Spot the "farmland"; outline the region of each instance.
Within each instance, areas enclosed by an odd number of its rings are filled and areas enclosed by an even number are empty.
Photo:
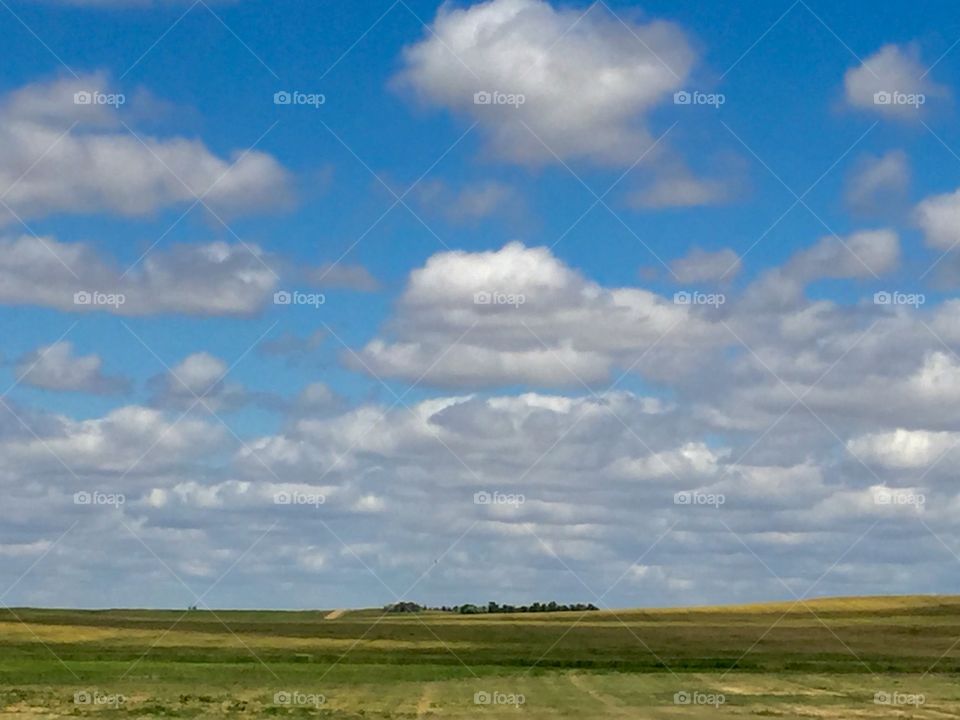
[[[248,717],[413,718],[518,717],[686,718],[715,717],[843,718],[892,716],[935,718],[960,716],[960,597],[920,596],[835,599],[733,607],[462,616],[436,612],[394,616],[376,610],[287,612],[10,609],[0,612],[0,717]]]

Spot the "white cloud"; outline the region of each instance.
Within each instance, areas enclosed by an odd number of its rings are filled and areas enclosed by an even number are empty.
[[[950,250],[960,242],[960,189],[954,192],[937,195],[927,198],[917,205],[915,213],[918,222],[925,234],[925,238],[928,245],[939,250]]]
[[[250,399],[247,392],[240,384],[227,381],[226,377],[229,373],[229,367],[223,360],[206,352],[198,352],[188,356],[168,371],[151,379],[150,384],[154,389],[153,403],[162,407],[175,407],[180,409],[197,408],[216,412],[236,410]]]
[[[135,136],[119,121],[125,109],[103,104],[75,104],[76,92],[116,94],[105,75],[97,74],[30,85],[10,93],[0,101],[0,187],[5,188],[4,202],[19,216],[27,219],[59,212],[90,214],[103,212],[126,216],[146,216],[172,205],[191,203],[199,196],[217,213],[245,213],[287,206],[292,198],[291,176],[273,157],[260,151],[236,152],[229,158],[217,157],[200,140]],[[14,222],[13,214],[0,207],[0,222]]]
[[[869,156],[863,159],[848,178],[844,194],[844,200],[851,209],[863,213],[877,213],[882,212],[902,203],[909,187],[911,175],[909,161],[905,152],[899,150],[894,150],[878,157]]]
[[[494,386],[515,383],[574,386],[604,381],[619,367],[661,381],[707,370],[716,359],[711,354],[734,341],[727,325],[802,303],[805,286],[819,279],[872,278],[894,270],[899,263],[899,238],[892,230],[859,231],[842,238],[830,236],[797,253],[783,266],[769,271],[747,288],[739,303],[727,300],[717,305],[685,305],[640,287],[604,287],[588,280],[559,260],[547,248],[529,248],[515,241],[497,251],[437,253],[423,267],[412,272],[392,318],[381,335],[368,343],[357,356],[344,355],[349,366],[384,377],[400,377],[446,387]],[[708,278],[730,254],[721,257],[695,256],[677,267],[688,277]],[[796,326],[816,320],[816,313],[791,319]]]
[[[846,102],[853,107],[876,113],[882,116],[902,120],[919,120],[926,106],[933,100],[947,95],[946,89],[932,80],[928,74],[929,69],[920,58],[919,48],[915,45],[902,47],[889,43],[864,60],[860,66],[848,70],[844,78]]]
[[[360,355],[378,372],[456,386],[456,391],[418,400],[348,403],[315,375],[299,396],[276,405],[283,414],[266,435],[239,440],[213,420],[133,406],[81,421],[13,406],[23,423],[0,406],[0,481],[11,517],[0,538],[0,564],[6,569],[52,544],[75,517],[82,521],[9,600],[24,604],[58,600],[101,606],[119,600],[128,605],[192,603],[129,532],[138,533],[175,571],[217,578],[248,550],[208,601],[213,605],[271,605],[280,586],[289,604],[315,604],[317,580],[331,589],[331,606],[371,605],[392,600],[340,542],[356,550],[375,573],[400,591],[430,569],[414,600],[429,602],[544,599],[591,600],[544,546],[556,553],[591,587],[604,588],[627,571],[608,601],[619,606],[753,599],[783,591],[739,541],[740,537],[782,577],[804,589],[865,533],[870,534],[818,588],[834,594],[949,588],[948,555],[922,552],[931,539],[911,508],[878,505],[875,495],[884,487],[927,497],[923,520],[950,543],[960,503],[949,453],[956,439],[956,408],[960,398],[960,300],[924,307],[877,307],[871,302],[810,300],[802,289],[817,278],[872,278],[836,237],[817,241],[716,310],[681,305],[640,287],[604,287],[547,250],[513,243],[489,252],[440,252],[414,271],[382,333]],[[612,377],[629,368],[643,378],[644,393],[555,390],[476,393],[481,385],[568,383],[567,364],[586,377]],[[874,229],[842,238],[877,272],[895,269],[900,245],[894,232]],[[174,369],[194,391],[220,398],[225,362],[214,355],[194,351]],[[75,506],[71,494],[81,489],[124,492],[128,502],[120,509]],[[684,272],[708,282],[727,255],[691,252]],[[314,351],[323,337],[298,327],[307,340],[282,335],[271,352]],[[20,292],[44,293],[51,280],[9,267],[4,282],[20,281]],[[682,490],[725,496],[722,507],[676,505],[673,494]],[[473,292],[524,295],[517,305],[474,304]],[[525,496],[517,505],[473,503],[480,490]],[[326,498],[324,503],[276,504],[273,495],[282,491]],[[63,246],[78,262],[94,256],[89,248]],[[82,582],[111,573],[123,575],[123,584]],[[769,302],[786,285],[786,302]],[[34,259],[50,256],[34,243]],[[203,265],[195,277],[215,275]]]
[[[359,361],[348,354],[347,361],[357,368],[385,376],[397,376],[447,386],[496,385],[517,382],[574,386],[606,379],[614,367],[637,362],[644,349],[652,349],[638,368],[647,368],[661,360],[665,372],[695,361],[694,355],[683,351],[712,346],[723,333],[692,309],[640,288],[604,288],[590,282],[558,260],[547,248],[528,248],[515,241],[493,252],[445,252],[432,256],[423,268],[413,271],[390,326],[395,339],[374,339],[361,352]]]
[[[923,468],[938,460],[943,454],[960,444],[960,434],[949,432],[933,432],[899,428],[892,432],[867,434],[848,441],[848,446],[855,455],[866,462],[874,462],[888,467],[905,469]]]
[[[171,369],[171,381],[180,385],[192,394],[201,395],[211,391],[216,384],[224,377],[228,369],[225,362],[205,352],[190,355],[177,365]]]
[[[307,385],[298,395],[296,401],[297,408],[301,411],[312,412],[322,411],[336,406],[339,401],[337,394],[326,384],[322,382],[314,382]]]
[[[684,283],[694,283],[710,281],[720,281],[732,279],[741,269],[742,263],[739,255],[733,250],[729,248],[724,248],[714,252],[705,251],[699,248],[694,248],[685,256],[674,261],[670,265],[672,272],[678,281]]]
[[[109,377],[103,374],[101,357],[94,354],[83,356],[74,355],[74,345],[68,341],[60,341],[51,345],[40,348],[22,357],[17,361],[15,370],[18,380],[28,385],[51,390],[87,392],[97,394],[106,394],[123,392],[129,388],[129,383],[126,379],[118,377]]]
[[[629,165],[652,144],[644,115],[682,86],[694,62],[694,53],[682,29],[661,20],[643,24],[615,18],[596,5],[585,13],[572,9],[557,9],[542,0],[487,0],[462,9],[443,5],[424,38],[404,50],[404,67],[397,80],[399,87],[413,92],[429,104],[438,105],[480,121],[494,152],[508,160],[528,164],[554,163],[555,154],[564,159],[584,159],[604,164]],[[523,95],[524,101],[521,105],[475,104],[474,93],[487,91]]]
[[[56,474],[72,491],[114,488],[115,492],[124,490],[115,486],[120,472],[130,484],[137,478],[169,470],[198,460],[221,443],[224,434],[221,428],[192,418],[184,418],[177,422],[170,422],[160,411],[138,406],[126,406],[111,411],[105,417],[79,421],[63,417],[51,417],[48,430],[42,428],[27,436],[0,440],[0,478],[18,478],[24,467],[31,467],[38,477]],[[99,489],[93,482],[103,483]]]
[[[655,209],[670,208],[684,208],[722,204],[732,198],[733,190],[730,180],[696,178],[685,171],[683,174],[667,174],[656,179],[650,185],[631,194],[630,201],[634,207]]]
[[[811,280],[823,278],[865,278],[890,272],[898,265],[900,254],[899,239],[895,231],[884,229],[857,232],[845,237],[824,237],[814,246],[795,255],[788,264],[785,272],[793,277],[804,280]]]
[[[904,477],[904,470],[921,471],[954,432],[931,429],[933,396],[943,396],[944,422],[953,422],[960,385],[955,363],[933,354],[919,366],[890,362],[890,350],[899,346],[915,360],[918,351],[905,316],[889,316],[818,385],[814,381],[858,332],[848,325],[850,312],[818,306],[816,343],[787,328],[801,311],[782,311],[775,326],[756,316],[728,318],[772,368],[810,404],[773,423],[795,400],[765,368],[750,372],[734,359],[713,368],[701,391],[684,382],[671,386],[671,401],[626,392],[571,395],[540,393],[435,397],[404,407],[367,403],[331,414],[328,407],[288,417],[277,432],[242,444],[191,417],[178,424],[156,411],[130,407],[89,421],[30,418],[43,443],[0,415],[0,475],[9,509],[25,521],[5,528],[0,557],[29,556],[62,533],[63,526],[40,520],[84,515],[70,542],[48,557],[46,571],[27,577],[13,599],[32,599],[67,576],[74,579],[122,571],[125,605],[147,595],[183,605],[152,557],[130,538],[131,529],[178,572],[218,577],[245,553],[209,603],[264,606],[280,582],[294,592],[290,605],[310,604],[318,576],[332,588],[331,605],[346,606],[387,602],[383,587],[358,569],[352,547],[384,582],[400,591],[429,569],[430,583],[417,588],[415,600],[438,603],[494,597],[517,601],[547,596],[582,601],[582,586],[559,567],[554,552],[590,587],[606,588],[626,571],[632,574],[608,598],[616,606],[755,599],[758,593],[777,592],[766,571],[739,543],[742,538],[782,577],[808,585],[869,529],[869,549],[848,554],[844,571],[821,579],[824,593],[907,591],[920,578],[934,583],[950,557],[916,561],[928,531],[908,520],[913,509],[884,508],[873,497],[881,487],[926,494],[925,522],[948,537],[955,517],[956,492],[947,466],[921,481]],[[81,487],[49,452],[56,451],[90,488],[125,491],[128,503],[117,511],[75,506],[68,495]],[[755,407],[768,414],[755,432],[726,432],[696,417],[695,402],[748,420]],[[200,356],[180,366],[198,390],[213,381],[219,362]],[[725,496],[722,507],[676,505],[673,495],[682,489]],[[104,584],[70,582],[73,601],[104,605]],[[483,490],[525,496],[519,505],[475,504],[474,493]],[[885,429],[882,408],[894,403],[897,415],[916,420],[912,430]],[[277,492],[326,498],[323,504],[274,503]],[[154,443],[158,443],[130,478],[119,476]],[[880,481],[847,453],[848,446],[884,476]],[[333,531],[316,537],[319,518]],[[891,575],[891,568],[906,568],[910,577]],[[667,585],[659,568],[671,568]]]
[[[0,303],[11,305],[40,305],[68,312],[100,311],[132,316],[162,313],[180,313],[196,315],[240,315],[254,313],[267,302],[278,279],[257,246],[241,246],[218,242],[201,245],[180,245],[167,249],[155,249],[126,275],[111,259],[100,257],[91,246],[79,243],[61,243],[52,238],[24,237],[0,239]],[[110,304],[78,304],[75,300],[76,293],[95,293],[123,296],[123,302]]]
[[[366,292],[371,292],[379,289],[380,285],[376,278],[363,266],[337,262],[326,264],[306,271],[305,276],[306,281],[319,287],[345,289]]]
[[[467,183],[458,188],[453,188],[441,180],[426,180],[418,184],[414,192],[418,201],[427,211],[445,218],[451,222],[465,224],[475,222],[497,213],[516,213],[518,204],[517,199],[517,190],[501,182],[489,180]]]

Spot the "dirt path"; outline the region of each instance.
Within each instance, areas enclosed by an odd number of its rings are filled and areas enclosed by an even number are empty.
[[[426,716],[431,709],[432,685],[431,683],[425,683],[424,685],[422,694],[418,702],[416,710],[417,718]]]
[[[599,703],[608,710],[622,710],[624,707],[623,703],[613,697],[596,690],[590,686],[588,681],[581,675],[577,673],[571,673],[566,676],[571,683],[579,690],[585,693]]]
[[[326,620],[333,620],[338,618],[342,616],[347,610],[341,609],[337,609],[339,610],[334,610],[327,614],[324,618]]]

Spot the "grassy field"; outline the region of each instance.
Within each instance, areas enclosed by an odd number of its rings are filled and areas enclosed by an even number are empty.
[[[122,610],[100,611],[14,609],[0,612],[0,717],[254,717],[411,718],[415,717],[652,718],[764,717],[789,718],[960,718],[960,596],[821,599],[807,603],[644,611],[462,616],[437,613],[385,616],[373,610],[343,612],[163,611]]]

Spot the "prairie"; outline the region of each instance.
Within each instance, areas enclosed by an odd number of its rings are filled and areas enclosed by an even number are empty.
[[[0,610],[0,716],[20,718],[74,716],[122,717],[317,716],[334,718],[495,717],[703,718],[707,717],[852,718],[890,714],[920,718],[960,717],[960,597],[913,596],[905,597],[849,598],[722,607],[522,614],[458,615],[434,612],[397,615],[374,610],[293,612],[19,609]]]

